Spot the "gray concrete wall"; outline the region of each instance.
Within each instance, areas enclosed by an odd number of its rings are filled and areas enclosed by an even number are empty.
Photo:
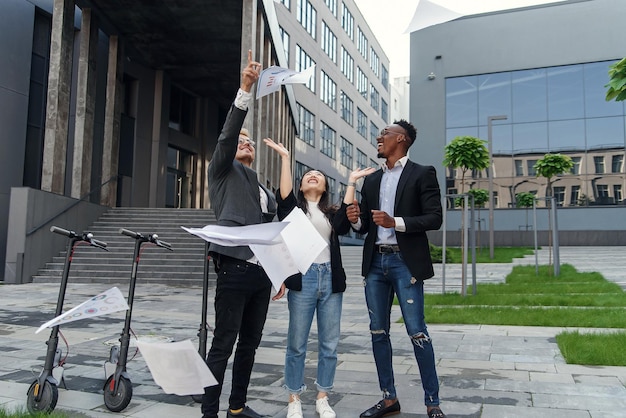
[[[103,213],[109,208],[44,191],[21,187],[11,188],[9,215],[12,221],[8,228],[7,239],[6,261],[4,265],[4,282],[8,284],[17,284],[31,282],[32,275],[54,256],[64,249],[67,244],[67,239],[61,235],[50,233],[50,226],[56,226],[79,233],[83,231],[90,225]]]
[[[22,185],[23,178],[25,145],[28,108],[31,57],[32,51],[32,37],[34,21],[34,4],[20,0],[4,0],[0,17],[0,76],[0,233],[0,237],[6,236],[8,225],[11,187]],[[0,267],[5,264],[6,241],[0,238]]]
[[[418,131],[418,139],[410,151],[410,159],[436,167],[441,188],[445,189],[445,170],[442,164],[446,137],[445,104],[445,78],[451,77],[607,60],[626,56],[626,46],[623,35],[623,26],[626,10],[623,0],[596,0],[558,3],[553,5],[462,18],[411,33],[410,116]],[[578,245],[589,244],[590,240],[612,242],[611,230],[626,231],[626,206],[599,211],[595,208],[573,208],[569,210],[559,210],[559,229],[571,231],[572,237],[580,237]],[[524,224],[515,210],[496,210],[494,216],[495,231],[518,231],[518,225]],[[436,78],[431,80],[427,77],[432,71]]]

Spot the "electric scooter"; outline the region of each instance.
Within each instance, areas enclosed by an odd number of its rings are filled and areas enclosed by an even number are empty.
[[[37,379],[31,384],[27,392],[27,409],[32,413],[41,412],[48,413],[53,411],[57,403],[59,382],[63,381],[63,370],[62,349],[58,347],[59,324],[52,328],[50,336],[47,342],[47,350],[44,367]],[[80,235],[75,232],[52,226],[49,231],[68,237],[68,242],[61,282],[57,303],[55,317],[59,317],[62,313],[70,267],[76,246],[83,243],[106,250],[107,243],[94,239],[92,233],[84,233]]]
[[[106,371],[108,368],[105,362],[106,381],[104,387],[104,402],[106,407],[113,412],[120,412],[128,406],[132,397],[132,384],[128,373],[126,369],[128,352],[130,343],[130,327],[138,265],[140,259],[141,247],[143,243],[149,243],[166,249],[172,251],[171,244],[164,241],[159,240],[157,234],[152,234],[145,236],[140,233],[121,228],[120,233],[135,239],[134,251],[128,297],[127,303],[129,308],[126,312],[124,327],[120,339],[120,345],[112,346],[108,363],[115,366],[115,371],[109,375]]]
[[[204,273],[203,282],[202,300],[201,317],[201,321],[197,336],[199,337],[199,347],[198,351],[201,357],[206,361],[207,351],[207,342],[209,326],[207,322],[208,302],[209,275],[210,261],[209,249],[210,243],[206,241],[205,246]],[[202,394],[195,395],[191,395],[192,399],[197,403],[202,402]]]

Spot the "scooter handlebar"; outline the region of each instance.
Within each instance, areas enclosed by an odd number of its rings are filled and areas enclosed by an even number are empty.
[[[143,236],[141,234],[124,228],[120,228],[119,233],[130,237],[136,239]]]
[[[56,226],[51,226],[50,228],[50,232],[51,232],[63,235],[71,238],[77,235],[75,233],[74,231],[70,231]]]
[[[172,250],[172,247],[170,243],[163,241],[159,239],[157,234],[152,234],[150,237],[150,241],[156,245],[163,248],[170,250]]]
[[[91,238],[90,238],[88,242],[93,246],[95,246],[106,250],[107,244],[106,242],[101,241]]]

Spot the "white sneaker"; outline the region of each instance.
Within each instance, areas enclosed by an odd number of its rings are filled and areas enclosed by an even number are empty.
[[[303,418],[303,414],[300,399],[296,399],[288,403],[288,407],[287,418]]]
[[[316,410],[317,412],[320,416],[320,418],[336,418],[336,415],[334,411],[330,406],[328,402],[328,397],[322,397],[324,398],[317,399],[316,402]]]

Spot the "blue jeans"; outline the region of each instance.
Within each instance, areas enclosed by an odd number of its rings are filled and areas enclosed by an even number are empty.
[[[423,281],[413,279],[411,274],[403,260],[401,253],[396,253],[374,254],[370,270],[365,278],[365,295],[369,313],[373,352],[378,374],[380,388],[383,392],[384,398],[395,399],[396,394],[392,361],[393,353],[389,334],[390,328],[390,315],[395,293],[400,305],[405,326],[412,343],[420,374],[425,396],[425,405],[434,406],[440,403],[438,394],[439,384],[435,366],[434,352],[424,319],[424,304]]]
[[[340,322],[343,293],[332,293],[332,281],[330,263],[312,264],[308,271],[302,276],[302,291],[288,290],[289,323],[285,367],[285,387],[290,394],[299,394],[305,391],[304,378],[305,362],[308,339],[313,319],[314,313],[317,312],[318,346],[318,362],[316,384],[318,391],[327,392],[332,390],[337,362],[337,349],[340,333]]]

